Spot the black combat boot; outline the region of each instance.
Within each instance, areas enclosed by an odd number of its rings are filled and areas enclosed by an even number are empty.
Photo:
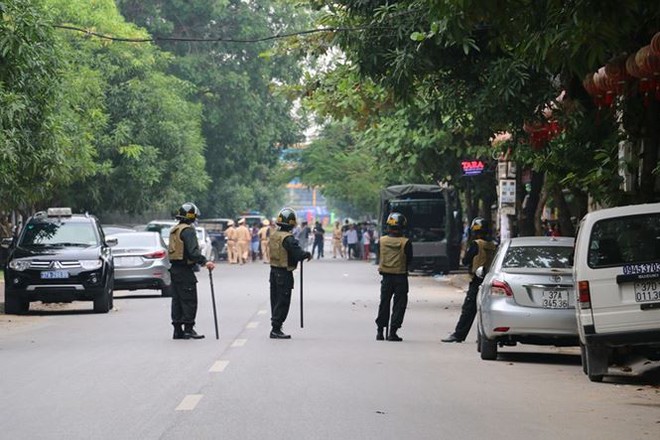
[[[384,330],[382,327],[378,327],[377,329],[377,333],[376,340],[378,341],[382,341],[385,339],[384,336]]]
[[[388,341],[402,341],[403,339],[399,336],[397,334],[397,330],[399,329],[391,329],[391,330],[387,338]]]
[[[173,339],[184,339],[184,332],[181,324],[172,324],[174,328],[173,337]]]
[[[183,335],[183,339],[202,339],[206,337],[202,334],[198,334],[194,329],[192,324],[185,324],[184,329]]]
[[[270,338],[273,339],[289,339],[292,337],[291,336],[282,332],[280,328],[273,327],[270,333]]]

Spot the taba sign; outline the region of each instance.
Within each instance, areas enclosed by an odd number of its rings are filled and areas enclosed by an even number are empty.
[[[485,168],[485,163],[481,160],[462,160],[461,165],[463,172],[463,176],[471,176],[478,175],[482,174]]]

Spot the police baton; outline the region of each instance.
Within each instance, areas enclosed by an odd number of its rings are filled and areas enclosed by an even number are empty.
[[[217,317],[216,305],[214,291],[214,287],[211,268],[210,270],[209,268],[209,276],[211,291],[213,310],[213,315],[214,319],[215,329],[216,340],[220,339],[219,338],[218,322]]]
[[[300,327],[302,328],[304,327],[303,314],[303,261],[305,260],[301,260],[300,263]]]

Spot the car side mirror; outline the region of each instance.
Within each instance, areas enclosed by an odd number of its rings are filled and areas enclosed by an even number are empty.
[[[475,272],[475,276],[479,278],[484,278],[485,274],[485,270],[483,266],[479,266]]]
[[[11,247],[13,243],[13,238],[11,237],[7,238],[2,238],[0,245],[2,248],[7,249]]]
[[[107,238],[106,241],[106,245],[112,247],[117,245],[118,243],[118,239],[115,237],[111,237],[113,238]]]

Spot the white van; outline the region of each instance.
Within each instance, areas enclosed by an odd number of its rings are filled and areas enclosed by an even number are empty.
[[[608,371],[609,364],[614,354],[638,354],[654,360],[660,360],[660,203],[654,203],[605,209],[589,213],[582,219],[576,239],[573,270],[578,298],[576,313],[581,346],[583,369],[591,381],[600,382]]]

